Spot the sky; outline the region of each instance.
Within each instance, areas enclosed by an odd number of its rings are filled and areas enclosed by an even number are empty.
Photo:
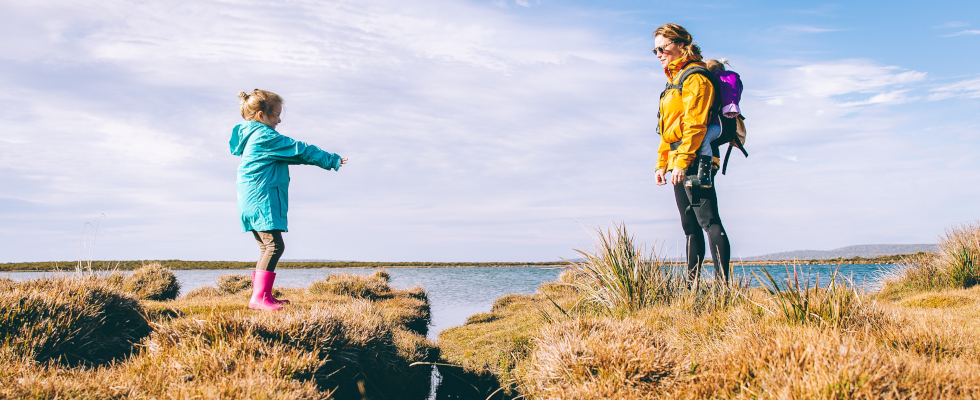
[[[374,261],[553,261],[591,249],[593,231],[623,222],[637,240],[672,256],[684,241],[671,189],[654,184],[657,99],[667,79],[651,51],[656,27],[672,21],[687,28],[708,58],[727,58],[746,86],[740,106],[746,118],[748,159],[734,152],[726,175],[717,178],[721,216],[736,258],[797,249],[826,250],[860,243],[934,243],[948,227],[977,220],[980,174],[980,3],[973,1],[811,3],[766,1],[337,0],[276,2],[235,0],[155,1],[110,0],[38,1],[0,3],[0,123],[0,262],[96,260],[255,260],[259,251],[250,234],[240,232],[234,180],[239,159],[228,152],[231,128],[240,121],[237,92],[257,88],[274,91],[286,99],[278,132],[351,159],[337,172],[310,166],[291,166],[289,229],[284,258]]]

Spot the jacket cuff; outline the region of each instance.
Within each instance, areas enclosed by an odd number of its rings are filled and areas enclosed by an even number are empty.
[[[680,169],[685,171],[689,168],[691,161],[686,157],[676,157],[674,163],[674,168],[676,169]]]

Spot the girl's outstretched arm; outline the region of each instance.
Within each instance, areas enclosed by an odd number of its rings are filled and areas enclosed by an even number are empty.
[[[286,136],[280,134],[263,143],[264,151],[269,157],[293,164],[300,164],[315,165],[325,169],[338,170],[340,166],[346,162],[346,159],[342,159],[339,155],[327,152],[318,147],[301,141],[297,141]]]

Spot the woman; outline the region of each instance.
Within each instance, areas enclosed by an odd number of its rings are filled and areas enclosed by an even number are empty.
[[[698,278],[705,253],[704,235],[701,230],[707,232],[716,274],[727,281],[730,276],[730,245],[718,212],[717,197],[714,185],[707,187],[699,185],[685,186],[687,175],[697,176],[698,170],[697,153],[708,130],[708,121],[715,95],[714,89],[709,79],[701,74],[692,74],[684,81],[681,90],[669,88],[661,95],[659,125],[661,141],[658,151],[656,182],[659,186],[668,183],[666,175],[669,170],[683,229],[687,238],[688,279],[694,280]],[[669,80],[668,85],[677,85],[681,74],[685,69],[697,66],[704,67],[699,47],[694,43],[691,35],[681,26],[674,24],[665,24],[654,32],[656,46],[653,51],[660,61]]]

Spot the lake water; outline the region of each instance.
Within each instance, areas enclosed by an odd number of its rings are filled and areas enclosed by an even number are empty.
[[[431,302],[432,323],[428,336],[434,341],[441,330],[464,324],[468,316],[478,313],[488,312],[497,298],[510,293],[525,294],[534,293],[537,287],[544,282],[555,280],[563,269],[538,267],[484,267],[458,268],[389,268],[391,286],[402,289],[418,285],[425,289]],[[821,286],[826,285],[834,271],[838,269],[838,275],[870,290],[874,290],[878,279],[882,272],[895,267],[890,265],[855,264],[851,265],[817,265],[796,267],[798,281],[803,285],[808,279],[811,286],[816,285],[819,277]],[[373,274],[377,269],[352,268],[348,269],[277,269],[276,287],[306,287],[330,274]],[[252,270],[179,270],[173,271],[181,285],[181,295],[205,285],[216,286],[216,280],[220,275],[232,273],[250,274]],[[759,279],[767,281],[763,269],[767,270],[779,284],[785,286],[786,278],[793,276],[793,266],[777,265],[767,267],[757,266],[733,267],[733,272],[750,278],[752,287],[759,284]],[[19,281],[57,275],[52,272],[0,272],[0,277],[8,277]],[[429,399],[435,399],[440,377],[437,369],[433,368],[433,388]],[[705,273],[710,276],[712,267],[706,266]]]

